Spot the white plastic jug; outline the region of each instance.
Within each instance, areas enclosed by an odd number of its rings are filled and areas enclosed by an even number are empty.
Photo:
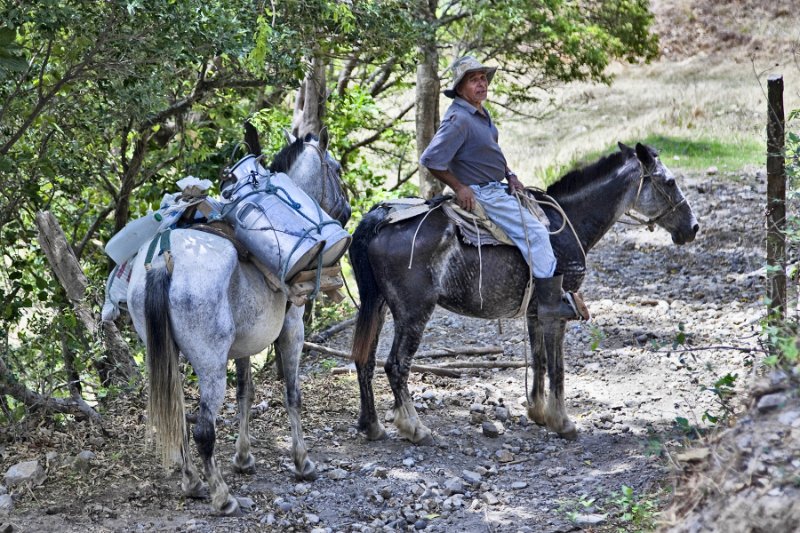
[[[113,236],[105,246],[105,251],[117,264],[121,264],[138,252],[142,245],[155,236],[162,224],[163,218],[160,212],[156,211],[145,216],[129,222],[125,227]]]

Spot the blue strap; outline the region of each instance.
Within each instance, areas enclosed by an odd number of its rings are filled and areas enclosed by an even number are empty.
[[[150,268],[154,257],[156,254],[156,247],[159,246],[158,255],[160,256],[165,252],[169,252],[171,248],[170,237],[171,230],[169,229],[158,233],[153,237],[150,243],[147,254],[144,261],[144,265],[146,269]]]

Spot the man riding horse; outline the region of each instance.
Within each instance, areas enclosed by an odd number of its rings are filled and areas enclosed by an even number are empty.
[[[483,65],[471,56],[464,56],[453,63],[453,81],[450,89],[443,91],[446,96],[453,99],[433,139],[420,158],[420,163],[429,169],[436,178],[453,189],[459,207],[469,211],[475,210],[476,202],[482,207],[489,219],[502,228],[521,251],[534,277],[539,319],[589,319],[588,310],[578,294],[564,293],[562,289],[563,276],[555,272],[556,262],[547,227],[520,203],[518,194],[524,194],[524,186],[509,168],[498,142],[498,131],[483,103],[487,98],[489,85],[497,69]],[[505,177],[508,186],[501,183]]]

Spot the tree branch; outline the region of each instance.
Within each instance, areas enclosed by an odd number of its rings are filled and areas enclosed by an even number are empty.
[[[459,373],[452,370],[459,369],[496,368],[525,368],[527,363],[520,361],[493,361],[465,362],[457,361],[433,365],[411,365],[410,370],[414,372],[426,372],[448,377],[460,377]],[[416,357],[440,357],[462,355],[483,355],[493,353],[502,353],[502,347],[490,346],[486,347],[464,347],[452,349],[434,350],[419,352]],[[309,342],[303,342],[303,351],[315,351],[325,354],[352,360],[352,353],[330,348]],[[332,373],[337,374],[346,373],[351,370],[344,368],[335,368]],[[382,366],[386,364],[386,360],[377,360],[376,364]]]
[[[383,126],[373,134],[351,145],[342,152],[341,159],[346,161],[348,156],[359,149],[376,141],[381,137],[384,132],[391,128],[399,121],[414,107],[415,103],[411,102],[402,109],[400,110],[399,114]]]
[[[408,181],[417,174],[420,165],[416,165],[414,169],[406,174],[406,176],[401,179],[398,179],[398,182],[396,184],[389,188],[389,191],[395,191],[401,187],[404,183]]]
[[[2,358],[0,358],[0,395],[10,395],[31,409],[41,408],[52,412],[76,415],[80,417],[86,417],[95,422],[102,422],[102,417],[79,396],[69,399],[53,398],[32,391],[17,381],[5,364]]]

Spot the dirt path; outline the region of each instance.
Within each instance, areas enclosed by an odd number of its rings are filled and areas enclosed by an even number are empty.
[[[327,362],[317,355],[305,358],[304,421],[310,450],[322,473],[314,483],[295,483],[290,473],[288,424],[281,405],[282,391],[275,382],[259,387],[254,447],[258,471],[254,476],[235,475],[228,466],[233,444],[234,398],[229,390],[217,457],[235,494],[253,499],[253,510],[241,518],[216,518],[205,501],[183,500],[178,491],[179,475],[160,472],[143,442],[142,404],[119,405],[110,414],[110,436],[88,427],[85,433],[60,433],[45,428],[22,449],[3,450],[5,464],[35,457],[48,466],[45,484],[18,498],[16,511],[7,519],[21,531],[371,531],[422,528],[433,531],[570,531],[581,525],[600,532],[620,525],[620,505],[612,502],[627,485],[636,497],[655,503],[669,480],[669,456],[686,436],[674,423],[678,416],[699,427],[703,413],[720,414],[713,394],[702,389],[728,373],[737,374],[736,387],[748,380],[753,355],[732,348],[757,348],[762,249],[760,216],[764,185],[762,178],[742,176],[731,181],[707,177],[684,178],[681,183],[701,222],[701,232],[695,244],[674,247],[666,233],[618,224],[589,256],[590,273],[583,287],[595,320],[569,327],[566,351],[567,404],[582,433],[578,442],[565,441],[526,420],[524,404],[524,370],[481,371],[454,378],[412,374],[411,389],[422,417],[437,434],[437,445],[418,448],[398,439],[391,427],[388,441],[367,443],[353,428],[359,406],[354,376],[332,376],[321,371]],[[480,321],[438,311],[427,329],[422,348],[501,344],[505,352],[496,359],[521,361],[526,350],[522,320]],[[379,408],[387,409],[391,402],[386,376],[375,377]],[[482,434],[481,421],[500,421],[505,432],[495,439]],[[96,455],[83,469],[74,467],[71,458],[84,449]],[[328,341],[330,347],[349,349],[349,330]],[[379,353],[386,354],[391,336],[391,320],[384,328]],[[680,332],[687,342],[674,352],[669,350]],[[257,380],[265,382],[272,372],[266,370]]]
[[[0,531],[123,532],[176,531],[378,531],[423,528],[427,531],[526,531],[535,532],[635,530],[648,524],[622,522],[622,511],[640,511],[633,518],[647,519],[648,505],[667,501],[674,456],[693,426],[704,426],[703,414],[720,415],[722,408],[709,388],[721,377],[735,375],[734,386],[741,391],[750,380],[757,348],[763,279],[763,177],[746,169],[731,176],[688,176],[679,180],[702,225],[697,241],[685,247],[673,247],[666,233],[617,224],[589,256],[589,273],[583,288],[595,320],[569,327],[566,342],[567,406],[581,433],[578,442],[567,442],[528,421],[524,415],[524,370],[480,371],[456,379],[414,374],[410,385],[421,414],[437,436],[436,446],[414,447],[392,435],[383,442],[368,443],[354,429],[358,408],[357,384],[352,376],[332,376],[322,370],[329,362],[319,355],[304,358],[304,425],[311,454],[322,475],[313,483],[296,483],[291,474],[288,425],[282,406],[282,385],[271,380],[272,370],[260,371],[254,427],[257,473],[253,476],[236,475],[229,469],[235,435],[233,390],[224,408],[217,457],[235,494],[252,499],[252,511],[240,518],[216,518],[206,502],[181,498],[178,472],[162,472],[144,441],[142,397],[111,405],[106,430],[72,423],[68,432],[43,426],[34,430],[20,445],[0,447],[2,470],[23,460],[37,459],[46,471],[43,485],[14,494],[14,512],[0,518]],[[584,117],[598,104],[628,111],[622,121],[610,121],[605,110],[577,136],[573,118],[551,122],[565,131],[526,134],[541,141],[542,154],[571,153],[568,138],[586,150],[590,137],[603,143],[648,131],[652,124],[675,125],[684,115],[715,122],[713,127],[762,131],[763,110],[757,93],[737,94],[729,73],[752,71],[747,59],[761,50],[786,55],[786,39],[776,51],[770,27],[792,27],[793,3],[781,0],[766,10],[755,2],[696,2],[664,0],[653,2],[668,58],[609,88],[593,88],[591,95],[565,93],[568,107]],[[479,321],[438,311],[429,325],[421,350],[464,345],[503,345],[501,360],[522,361],[526,352],[522,321]],[[671,77],[677,90],[684,86],[670,72],[691,73],[693,91],[704,98],[700,103],[665,98],[665,90],[641,92]],[[375,386],[381,410],[392,403],[385,376],[377,375]],[[505,431],[495,439],[482,434],[481,421],[500,421]],[[350,330],[327,342],[330,347],[348,350]],[[383,332],[379,354],[389,351],[391,320]],[[725,94],[725,107],[712,107],[710,97]],[[711,68],[715,76],[698,76]],[[73,461],[83,450],[86,460]]]

